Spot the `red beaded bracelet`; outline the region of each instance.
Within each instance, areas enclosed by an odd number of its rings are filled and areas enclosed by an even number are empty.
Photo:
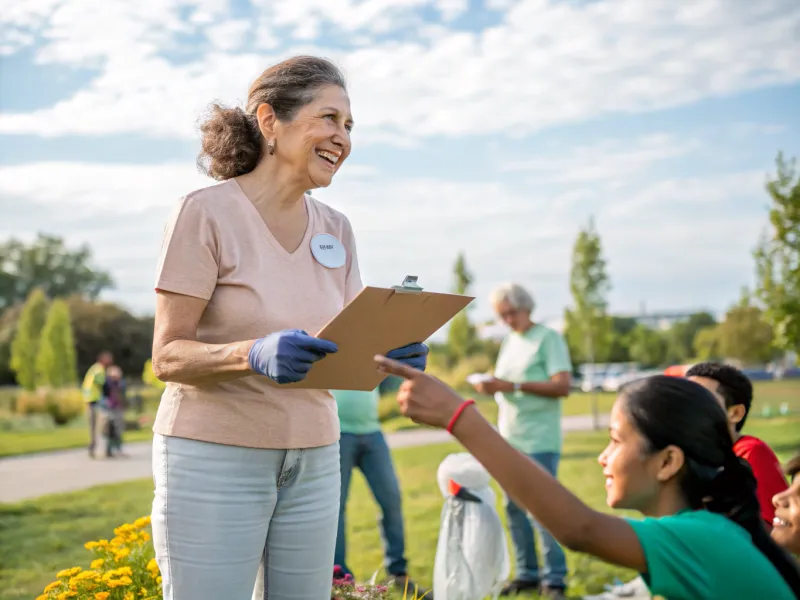
[[[464,410],[470,405],[476,404],[473,399],[467,399],[459,406],[453,415],[446,429],[448,433],[452,434],[452,430],[460,416],[461,416]]]

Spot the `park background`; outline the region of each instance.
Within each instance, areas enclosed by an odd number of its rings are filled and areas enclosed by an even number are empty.
[[[563,404],[564,416],[606,415],[621,381],[674,365],[709,359],[730,360],[756,379],[756,403],[746,432],[764,437],[784,460],[800,447],[800,380],[796,377],[800,332],[800,170],[800,112],[800,6],[793,0],[742,3],[702,0],[680,8],[669,0],[358,0],[329,3],[310,0],[174,0],[132,3],[121,0],[0,0],[0,458],[0,465],[86,445],[86,424],[77,383],[100,350],[111,350],[130,384],[127,442],[147,442],[161,387],[148,365],[153,329],[153,277],[163,224],[179,196],[211,182],[196,172],[197,120],[211,100],[239,104],[251,80],[265,67],[288,55],[306,52],[332,57],[348,75],[356,120],[353,153],[330,188],[313,194],[348,215],[355,229],[365,284],[391,285],[414,273],[426,289],[475,294],[476,302],[431,339],[430,371],[466,393],[465,375],[492,368],[502,333],[487,302],[489,290],[506,280],[524,284],[538,301],[534,317],[564,332],[575,363],[575,391]],[[89,564],[83,542],[110,537],[115,526],[148,513],[153,484],[145,479],[0,505],[0,599],[34,598],[62,567]],[[412,574],[429,584],[442,499],[435,485],[435,469],[454,443],[394,450],[404,496]],[[606,439],[602,430],[568,433],[560,479],[593,506],[604,510],[602,479],[595,460]],[[352,565],[363,578],[380,566],[381,552],[372,500],[359,479],[350,511]],[[570,594],[599,590],[622,571],[570,553]],[[391,379],[384,384],[379,416],[389,434],[421,430],[398,413]],[[497,414],[494,400],[480,397],[478,406],[490,420]]]

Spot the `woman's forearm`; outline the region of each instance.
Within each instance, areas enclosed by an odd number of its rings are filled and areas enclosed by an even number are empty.
[[[177,339],[169,342],[154,350],[153,357],[153,369],[156,376],[160,381],[199,386],[226,381],[248,376],[253,374],[248,361],[249,352],[255,340],[220,344],[211,344],[190,340]]]
[[[530,394],[555,400],[565,397],[569,395],[569,382],[556,381],[533,382],[525,382],[521,384],[521,391]]]

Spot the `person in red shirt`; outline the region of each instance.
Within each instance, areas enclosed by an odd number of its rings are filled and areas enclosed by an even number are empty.
[[[773,496],[786,490],[788,486],[779,461],[772,449],[763,441],[755,437],[741,433],[751,407],[753,395],[753,387],[748,377],[734,366],[710,362],[696,364],[686,371],[685,377],[709,389],[720,401],[727,413],[734,445],[734,453],[749,463],[757,483],[757,495],[761,509],[761,514],[768,530],[772,528],[775,511],[772,500]]]

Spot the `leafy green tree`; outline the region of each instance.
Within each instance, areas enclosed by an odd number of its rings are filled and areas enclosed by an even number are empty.
[[[62,388],[70,385],[74,385],[77,381],[77,367],[75,350],[68,306],[65,301],[56,299],[50,306],[41,336],[41,341],[36,360],[36,378],[37,386],[45,386],[55,388]]]
[[[754,253],[757,275],[756,295],[766,309],[764,316],[773,328],[776,346],[784,350],[793,351],[800,354],[800,170],[795,159],[787,162],[779,152],[776,161],[777,173],[767,184],[767,190],[771,198],[769,217],[770,225]]]
[[[630,354],[632,359],[647,367],[657,367],[665,364],[667,349],[667,341],[664,335],[657,331],[643,325],[638,325],[630,334]]]
[[[30,244],[14,239],[0,243],[0,311],[24,300],[36,288],[41,288],[47,297],[54,298],[78,294],[90,299],[96,299],[102,291],[114,286],[109,274],[90,266],[91,252],[87,245],[75,250],[66,247],[62,238],[41,234]]]
[[[607,296],[610,289],[610,283],[606,269],[606,262],[603,256],[600,237],[595,227],[594,219],[590,218],[587,226],[580,230],[573,248],[570,287],[573,300],[573,309],[565,309],[565,336],[570,347],[579,350],[578,356],[572,358],[577,362],[605,362],[608,357],[612,342],[611,328],[612,322],[607,313]],[[593,395],[592,406],[595,428],[599,428],[599,417],[597,397]]]
[[[610,290],[610,283],[606,269],[606,262],[603,257],[600,237],[595,227],[594,220],[590,219],[588,225],[580,231],[573,248],[570,287],[574,308],[565,310],[565,331],[570,347],[577,349],[576,362],[605,362],[608,357],[612,339],[611,333],[612,321],[607,312],[607,295]]]
[[[704,328],[697,332],[693,344],[694,354],[698,361],[706,361],[715,360],[721,358],[720,351],[720,332],[718,324]]]
[[[666,361],[673,363],[684,363],[690,360],[694,355],[694,341],[695,337],[700,330],[712,326],[716,324],[716,319],[710,314],[706,312],[700,312],[691,315],[687,320],[677,322],[670,328],[667,334],[667,340]]]
[[[448,350],[453,360],[456,361],[471,354],[475,347],[477,339],[475,327],[470,321],[467,307],[452,318],[448,331],[447,342]],[[459,253],[454,266],[454,279],[453,292],[457,294],[467,294],[474,278],[467,267],[465,258],[463,253]]]
[[[626,363],[632,360],[630,353],[631,333],[636,327],[636,319],[631,317],[625,317],[611,316],[611,336],[608,361],[614,363]]]
[[[15,374],[18,385],[27,390],[34,390],[36,386],[36,360],[39,350],[41,334],[45,324],[48,307],[48,301],[42,290],[37,288],[32,291],[27,299],[20,315],[10,349],[10,367]]]
[[[752,303],[752,299],[748,292],[744,289],[740,302],[726,313],[725,320],[718,326],[719,346],[719,351],[722,357],[736,359],[746,364],[758,364],[767,362],[776,357],[773,328],[765,321],[763,312]]]

